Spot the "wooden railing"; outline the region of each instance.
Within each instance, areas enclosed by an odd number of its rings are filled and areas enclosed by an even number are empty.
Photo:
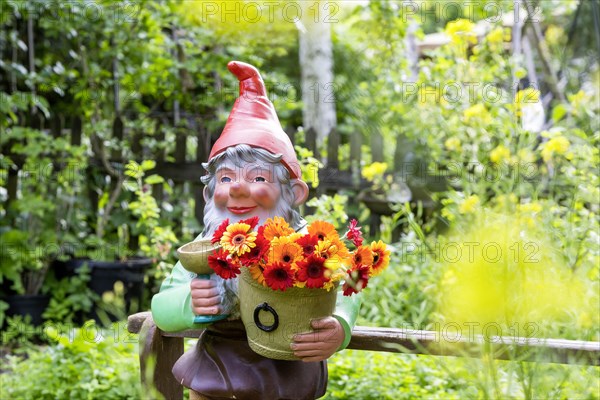
[[[595,342],[571,340],[512,337],[484,337],[479,335],[445,338],[439,332],[431,331],[356,326],[353,331],[349,349],[410,354],[419,354],[441,356],[465,356],[478,357],[486,353],[494,358],[504,360],[517,359],[523,361],[550,362],[554,363],[600,365],[600,342]],[[171,372],[172,366],[183,353],[184,347],[183,338],[198,338],[203,330],[191,330],[175,333],[163,332],[155,325],[150,312],[143,312],[129,316],[127,328],[130,333],[139,334],[140,352],[140,368],[142,387],[146,389],[153,387],[167,399],[183,399],[183,387],[176,381]]]

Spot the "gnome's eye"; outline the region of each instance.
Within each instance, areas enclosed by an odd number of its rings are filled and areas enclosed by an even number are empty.
[[[232,182],[232,179],[229,177],[225,176],[220,179],[221,184],[222,183],[228,183]]]
[[[266,182],[266,179],[263,177],[259,177],[261,176],[254,178],[254,181],[257,182]]]

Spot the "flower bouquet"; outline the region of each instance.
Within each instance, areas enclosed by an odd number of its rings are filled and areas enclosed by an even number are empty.
[[[305,233],[295,232],[282,217],[269,218],[264,225],[258,226],[258,217],[230,224],[226,219],[213,234],[212,242],[222,246],[207,258],[210,266],[223,279],[231,279],[240,275],[239,286],[241,317],[246,329],[250,346],[255,352],[270,358],[290,360],[296,359],[290,347],[290,342],[296,333],[311,331],[310,320],[330,316],[335,310],[337,289],[341,283],[344,296],[349,296],[364,289],[371,277],[380,273],[389,263],[390,252],[382,241],[374,242],[369,245],[363,245],[363,239],[356,220],[352,220],[346,233],[341,238],[332,224],[322,221],[316,221],[310,224]],[[346,245],[348,241],[356,248],[351,252]]]

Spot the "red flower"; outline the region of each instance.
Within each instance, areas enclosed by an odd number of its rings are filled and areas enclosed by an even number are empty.
[[[302,250],[305,257],[307,257],[313,254],[315,250],[315,246],[317,245],[318,241],[318,237],[314,235],[307,234],[296,240],[296,243],[302,247]]]
[[[348,232],[346,233],[346,237],[353,242],[356,247],[358,247],[362,245],[363,241],[362,233],[361,231],[361,227],[357,227],[358,222],[356,219],[352,219],[348,228]]]
[[[229,257],[229,253],[223,249],[213,252],[213,254],[208,256],[208,262],[210,267],[214,270],[217,275],[224,279],[234,278],[241,273],[239,266],[231,262],[231,258]]]
[[[254,217],[238,221],[241,223],[244,223],[250,225],[250,230],[254,229],[258,223],[259,222],[259,218],[258,216],[254,216]]]
[[[262,260],[264,256],[270,248],[270,243],[263,235],[259,234],[254,242],[256,246],[248,252],[243,254],[240,258],[240,262],[245,266],[251,266],[257,263]]]
[[[343,295],[348,296],[359,292],[367,286],[369,277],[369,273],[370,265],[359,265],[354,267],[347,273],[343,287]]]
[[[212,245],[213,244],[218,243],[221,239],[222,236],[226,229],[229,224],[229,219],[225,219],[218,227],[215,231],[211,240]]]
[[[277,263],[270,264],[265,267],[263,274],[266,283],[271,289],[284,291],[294,285],[294,272],[289,264],[279,262],[275,262]]]
[[[311,255],[304,261],[297,262],[298,269],[297,276],[298,280],[302,282],[306,282],[306,286],[310,288],[322,288],[324,284],[331,279],[327,276],[330,271],[325,266],[326,259],[315,255]]]

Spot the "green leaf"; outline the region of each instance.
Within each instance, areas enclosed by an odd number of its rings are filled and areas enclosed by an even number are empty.
[[[162,183],[164,182],[164,178],[159,175],[155,174],[154,174],[145,178],[144,181],[147,184],[152,185]]]
[[[141,165],[141,167],[143,171],[147,171],[155,168],[156,164],[157,163],[153,160],[144,160]]]
[[[553,122],[557,122],[563,118],[566,115],[567,111],[566,106],[563,104],[558,104],[557,106],[553,108],[552,113],[552,118]]]

